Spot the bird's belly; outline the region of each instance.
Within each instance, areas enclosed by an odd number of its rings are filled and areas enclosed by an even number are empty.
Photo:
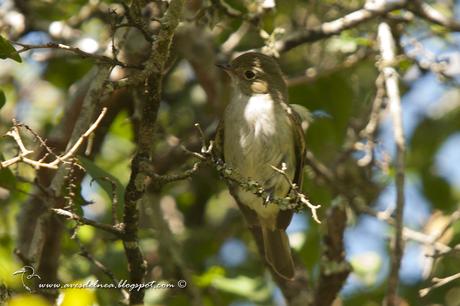
[[[227,165],[234,169],[237,175],[244,180],[253,180],[257,182],[274,197],[284,197],[289,190],[290,186],[284,177],[273,170],[271,166],[281,168],[281,164],[285,163],[287,167],[286,171],[289,177],[293,178],[295,170],[295,157],[292,130],[288,117],[284,115],[284,110],[265,105],[254,110],[254,106],[247,103],[244,107],[232,106],[226,112],[225,121],[224,154]],[[265,205],[263,199],[237,186],[235,191],[240,202],[256,211],[262,222],[274,226],[279,208],[274,204]]]

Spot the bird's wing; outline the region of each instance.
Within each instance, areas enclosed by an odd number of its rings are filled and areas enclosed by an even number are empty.
[[[215,160],[220,160],[225,163],[224,154],[224,126],[224,119],[222,118],[217,127],[215,136],[214,141],[214,148],[213,152]]]
[[[301,190],[303,181],[303,176],[304,160],[306,151],[306,147],[304,135],[302,128],[302,119],[300,116],[293,108],[286,104],[283,105],[283,106],[290,120],[292,129],[293,129],[294,144],[296,163],[296,167],[293,179],[292,181],[298,186],[299,190]],[[293,212],[292,210],[280,210],[277,219],[277,227],[282,229],[286,229],[290,222],[292,218]]]
[[[313,123],[314,119],[312,114],[308,109],[301,105],[297,104],[290,104],[289,106],[293,109],[295,113],[297,113],[300,118],[301,122],[301,126],[304,133],[305,133],[309,126]]]
[[[291,121],[292,126],[294,135],[294,139],[296,162],[296,169],[293,181],[300,189],[302,188],[303,178],[303,173],[304,163],[306,151],[306,145],[304,136],[304,132],[302,128],[302,124],[303,120],[299,114],[292,108],[290,108],[292,112],[288,112],[288,115]]]

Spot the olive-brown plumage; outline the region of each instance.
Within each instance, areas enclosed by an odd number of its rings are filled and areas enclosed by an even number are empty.
[[[285,177],[273,170],[272,166],[279,168],[286,168],[285,172],[296,185],[301,186],[305,145],[299,117],[295,111],[289,106],[287,89],[280,67],[272,57],[250,51],[234,59],[229,65],[221,66],[231,77],[235,88],[230,102],[226,109],[216,137],[216,144],[222,160],[242,177],[257,181],[271,196],[265,200],[235,184],[230,184],[229,189],[239,206],[255,238],[259,248],[273,271],[283,278],[290,279],[294,278],[294,266],[286,230],[292,218],[293,212],[289,210],[282,210],[270,199],[286,197],[291,187]]]

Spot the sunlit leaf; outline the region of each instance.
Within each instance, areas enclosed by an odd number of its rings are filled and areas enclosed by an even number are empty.
[[[195,278],[197,284],[202,287],[212,287],[224,292],[244,297],[254,301],[258,301],[260,302],[265,301],[271,296],[271,290],[261,278],[251,278],[244,276],[240,276],[232,278],[224,276],[224,270],[220,267],[215,266],[210,268],[207,272],[202,275]]]
[[[42,297],[38,295],[25,294],[23,295],[17,295],[13,297],[9,300],[7,305],[10,306],[25,306],[23,305],[32,306],[51,306],[51,305],[47,300]]]
[[[234,278],[218,277],[213,280],[212,287],[222,291],[241,296],[250,300],[255,301],[264,301],[268,299],[271,295],[271,291],[269,287],[265,286],[265,282],[260,279],[256,279],[243,276],[239,276]]]
[[[62,290],[63,292],[63,300],[61,306],[92,306],[94,303],[96,299],[95,293],[93,289],[83,288],[74,288],[70,289],[66,289]]]

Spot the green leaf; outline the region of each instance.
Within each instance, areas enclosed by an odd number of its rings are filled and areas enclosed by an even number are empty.
[[[88,59],[82,59],[77,57],[69,56],[64,57],[56,57],[49,60],[44,73],[44,79],[48,81],[54,85],[60,88],[67,89],[74,83],[82,78],[93,66],[93,62]],[[72,74],[67,72],[72,71]]]
[[[4,106],[6,102],[6,98],[4,93],[1,89],[0,92],[0,109]]]
[[[244,276],[240,276],[232,278],[226,277],[224,269],[222,267],[214,266],[200,276],[194,276],[194,279],[198,286],[203,287],[207,287],[209,286],[221,291],[227,293],[246,298],[252,301],[259,302],[266,302],[270,297],[272,291],[271,287],[266,285],[260,278],[251,278]]]
[[[122,183],[115,177],[103,169],[99,167],[92,161],[84,157],[80,156],[79,155],[78,159],[81,164],[87,171],[90,175],[102,188],[106,192],[110,199],[114,199],[113,198],[114,193],[112,183],[116,184],[115,185],[115,194],[119,203],[123,208],[124,204],[124,187]]]
[[[0,37],[0,57],[1,59],[5,59],[9,58],[14,60],[18,62],[22,62],[21,58],[19,54],[16,50],[11,44],[11,43],[1,36]]]

